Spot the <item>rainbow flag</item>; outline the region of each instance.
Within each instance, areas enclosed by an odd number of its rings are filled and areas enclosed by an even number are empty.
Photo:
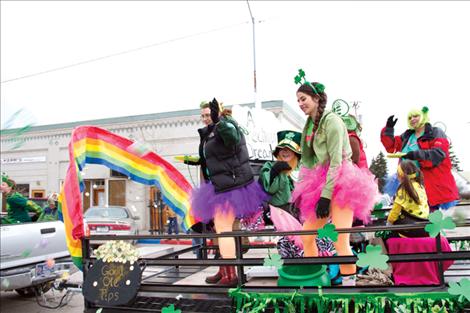
[[[74,129],[69,146],[69,165],[59,198],[59,213],[65,225],[67,245],[75,265],[80,268],[82,264],[82,255],[81,240],[84,236],[82,197],[81,193],[86,189],[79,172],[88,164],[100,164],[126,175],[132,180],[147,185],[155,185],[161,192],[164,201],[183,221],[180,226],[185,230],[189,229],[196,222],[190,214],[190,204],[189,197],[192,187],[182,174],[169,163],[155,153],[128,139],[117,135],[98,127],[88,126],[82,126]]]

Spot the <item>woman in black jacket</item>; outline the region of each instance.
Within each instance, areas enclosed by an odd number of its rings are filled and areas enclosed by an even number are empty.
[[[254,181],[253,174],[249,162],[249,157],[245,138],[238,124],[231,116],[231,110],[221,110],[215,97],[210,103],[210,112],[213,125],[203,139],[203,154],[205,159],[207,174],[210,180],[193,191],[191,198],[192,212],[195,217],[203,222],[207,222],[214,218],[215,229],[217,233],[232,231],[235,219],[252,215],[260,211],[262,202],[268,198],[258,183]],[[224,266],[220,269],[218,285],[232,286],[237,284],[237,277],[234,266]],[[222,258],[235,258],[235,243],[233,238],[221,237],[219,241],[219,247]]]

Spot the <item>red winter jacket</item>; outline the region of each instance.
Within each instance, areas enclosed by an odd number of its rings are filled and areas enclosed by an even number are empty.
[[[452,167],[449,155],[449,142],[444,132],[439,128],[426,123],[424,133],[418,140],[418,145],[421,149],[414,152],[416,160],[419,161],[420,167],[423,174],[425,188],[430,206],[433,206],[457,200],[459,199],[458,190],[453,176],[451,172]],[[394,136],[394,129],[385,127],[381,132],[381,141],[387,152],[391,153],[400,152],[406,144],[414,130],[408,130],[399,136]]]

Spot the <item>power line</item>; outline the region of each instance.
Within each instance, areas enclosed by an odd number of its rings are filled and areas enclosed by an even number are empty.
[[[95,58],[71,64],[39,72],[1,81],[1,84],[19,80],[33,77],[45,74],[70,68],[86,64],[103,60],[109,58],[131,53],[150,48],[174,42],[198,36],[231,28],[235,27],[240,25],[250,23],[247,21],[239,23],[230,25],[217,28],[210,30],[188,35],[175,38],[152,44],[119,52],[100,57]]]

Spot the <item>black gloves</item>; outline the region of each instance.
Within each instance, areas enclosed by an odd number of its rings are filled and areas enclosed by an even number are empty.
[[[211,113],[210,112],[212,121],[215,124],[219,122],[220,118],[219,117],[219,106],[218,101],[214,98],[210,103],[209,105]]]
[[[274,180],[282,171],[287,170],[291,170],[291,168],[287,162],[283,161],[276,161],[272,167],[270,173],[270,185],[272,184]]]
[[[386,127],[389,128],[394,128],[394,127],[396,124],[398,119],[396,117],[394,120],[394,115],[390,115],[392,116],[389,116],[386,123]]]
[[[321,196],[317,204],[316,210],[316,214],[317,218],[326,218],[329,216],[329,212],[330,202],[332,200],[322,197]]]
[[[402,158],[407,159],[413,160],[417,160],[418,158],[418,151],[409,151],[409,152],[405,154]]]

